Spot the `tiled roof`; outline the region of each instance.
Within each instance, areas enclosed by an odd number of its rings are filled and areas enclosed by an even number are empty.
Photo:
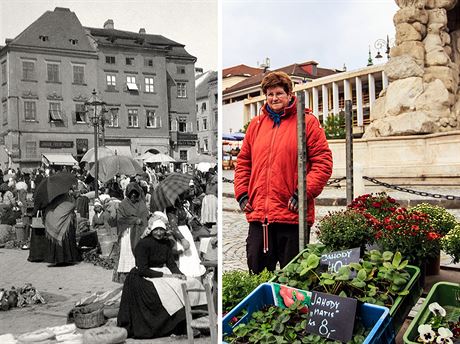
[[[200,76],[204,79],[201,79],[196,88],[196,99],[203,98],[208,96],[209,84],[208,86],[209,81],[211,81],[217,79],[217,72],[213,71],[209,71],[204,74],[206,75]]]
[[[226,94],[251,87],[259,85],[262,81],[262,80],[266,73],[262,72],[258,74],[248,78],[224,90],[223,93]],[[291,65],[274,70],[275,71],[282,71],[286,73],[291,76],[297,76],[302,78],[304,77],[315,78],[309,74],[302,69],[296,64]]]
[[[223,70],[223,78],[229,77],[232,76],[247,76],[245,77],[253,76],[262,72],[263,70],[264,69],[251,67],[243,64],[239,64],[241,65],[231,67],[224,69]]]
[[[16,37],[10,44],[12,46],[17,45],[35,47],[57,49],[64,49],[74,51],[94,51],[79,20],[74,12],[72,12],[67,8],[56,7],[54,11],[47,11]],[[75,40],[75,44],[72,44],[70,40]]]
[[[337,71],[329,69],[321,68],[317,68],[317,75],[313,75],[305,71],[301,67],[302,65],[309,64],[317,63],[313,61],[309,61],[308,63],[297,64],[293,64],[274,70],[275,71],[282,71],[286,73],[290,76],[294,76],[302,78],[315,79],[332,74],[337,73]],[[261,82],[266,73],[263,72],[248,78],[224,90],[223,93],[227,94],[255,86],[260,85]]]
[[[113,29],[97,28],[93,28],[87,27],[90,33],[100,44],[117,46],[121,45],[126,46],[148,48],[148,47],[157,48],[163,48],[168,50],[168,56],[174,56],[192,58],[196,58],[191,55],[185,50],[184,45],[169,39],[161,35],[145,34]]]

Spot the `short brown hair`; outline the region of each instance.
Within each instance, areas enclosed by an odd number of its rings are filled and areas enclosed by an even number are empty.
[[[288,74],[284,72],[279,71],[277,72],[271,72],[264,77],[261,84],[262,90],[265,95],[266,95],[268,88],[277,87],[282,87],[287,94],[290,94],[292,91],[292,81]]]

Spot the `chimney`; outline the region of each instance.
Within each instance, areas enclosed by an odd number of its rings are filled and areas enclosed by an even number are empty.
[[[139,30],[139,34],[146,34],[146,32],[145,28],[140,28]]]
[[[112,19],[109,19],[104,23],[103,28],[106,29],[114,29],[114,23]]]

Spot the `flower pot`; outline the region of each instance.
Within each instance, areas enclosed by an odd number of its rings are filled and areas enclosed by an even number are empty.
[[[453,306],[457,305],[456,294],[460,289],[460,284],[445,282],[437,282],[431,289],[422,305],[421,305],[417,314],[408,327],[403,337],[404,343],[409,344],[416,344],[418,335],[418,326],[425,323],[430,315],[429,305],[434,302],[438,303],[443,307],[448,305]]]
[[[440,273],[440,259],[441,261],[440,255],[440,251],[439,253],[436,257],[428,258],[425,263],[426,275],[426,276],[439,275]]]

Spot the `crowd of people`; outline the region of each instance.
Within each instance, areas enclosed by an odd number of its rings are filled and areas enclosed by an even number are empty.
[[[176,307],[178,303],[165,295],[166,288],[172,288],[175,293],[181,293],[181,283],[199,283],[207,270],[201,263],[202,256],[196,247],[200,237],[211,237],[213,248],[217,247],[216,225],[217,219],[217,170],[211,168],[205,173],[194,169],[189,175],[188,188],[176,196],[173,204],[161,203],[154,195],[164,179],[171,174],[163,165],[156,169],[144,166],[143,173],[133,176],[118,175],[105,183],[99,183],[98,197],[94,198],[94,179],[87,173],[75,168],[57,172],[52,169],[39,169],[27,174],[11,169],[4,173],[0,170],[0,178],[6,182],[0,188],[1,224],[15,225],[20,222],[31,229],[29,242],[21,248],[30,250],[28,260],[32,262],[46,262],[53,266],[64,266],[81,262],[83,250],[91,249],[100,250],[102,243],[98,238],[111,233],[117,238],[109,255],[114,259],[113,281],[124,284],[118,319],[118,325],[127,329],[130,337],[149,338],[163,336],[184,328],[185,312],[184,307]],[[43,196],[37,194],[39,184],[51,180],[62,172],[74,179],[73,186],[44,205],[35,201]]]

